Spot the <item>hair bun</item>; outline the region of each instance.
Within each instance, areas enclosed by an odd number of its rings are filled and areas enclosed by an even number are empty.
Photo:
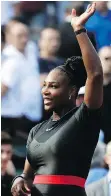
[[[81,56],[72,56],[72,57],[67,59],[63,66],[65,70],[68,74],[71,79],[72,84],[74,84],[78,86],[76,87],[80,87],[79,88],[85,85],[86,81],[87,75],[84,65],[83,61]]]

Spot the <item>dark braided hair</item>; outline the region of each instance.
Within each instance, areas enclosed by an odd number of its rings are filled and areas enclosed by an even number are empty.
[[[87,75],[84,65],[82,58],[83,57],[77,56],[73,56],[70,58],[68,58],[64,64],[60,66],[56,67],[56,69],[59,69],[64,72],[67,76],[69,80],[70,85],[75,86],[78,88],[79,88],[85,85],[86,81]]]

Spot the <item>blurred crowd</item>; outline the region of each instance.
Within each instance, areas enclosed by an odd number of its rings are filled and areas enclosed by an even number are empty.
[[[71,12],[72,8],[75,8],[78,16],[84,12],[89,2],[85,1],[80,2],[73,1],[69,2],[61,1],[12,1],[1,1],[1,17],[2,15],[1,26],[1,154],[2,196],[10,195],[11,180],[16,174],[21,172],[25,158],[25,147],[28,134],[31,128],[40,122],[47,119],[52,114],[44,112],[41,90],[43,83],[50,70],[64,63],[66,59],[72,56],[81,56],[81,52],[76,37],[70,24],[71,18]],[[103,1],[98,1],[96,4],[96,11],[86,24],[86,27],[89,38],[97,51],[102,64],[104,77],[104,86],[103,84],[104,95],[103,108],[100,134],[97,146],[94,153],[88,177],[86,183],[86,191],[88,196],[110,196],[111,192],[111,2]],[[84,99],[85,87],[80,88],[76,102],[76,106],[80,106]]]

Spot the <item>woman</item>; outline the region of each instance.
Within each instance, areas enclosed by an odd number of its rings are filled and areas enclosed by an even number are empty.
[[[85,196],[84,184],[87,177],[94,150],[98,141],[100,117],[103,93],[103,76],[101,64],[99,58],[88,37],[83,25],[94,12],[95,10],[95,3],[91,4],[87,9],[80,17],[76,17],[76,11],[72,9],[72,19],[71,23],[75,33],[82,52],[82,57],[73,57],[67,60],[65,64],[56,68],[50,72],[45,81],[42,91],[45,110],[49,111],[53,111],[52,117],[48,120],[34,127],[30,132],[27,143],[27,156],[23,173],[14,180],[11,191],[14,196],[20,195],[26,195],[31,192],[31,196],[58,196],[62,195],[67,196]],[[75,108],[75,101],[79,88],[85,85],[85,92],[84,101],[79,108]]]

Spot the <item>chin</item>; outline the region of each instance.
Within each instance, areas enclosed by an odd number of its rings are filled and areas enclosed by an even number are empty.
[[[46,106],[44,106],[45,111],[49,112],[53,111],[53,107],[49,106],[44,105]]]

